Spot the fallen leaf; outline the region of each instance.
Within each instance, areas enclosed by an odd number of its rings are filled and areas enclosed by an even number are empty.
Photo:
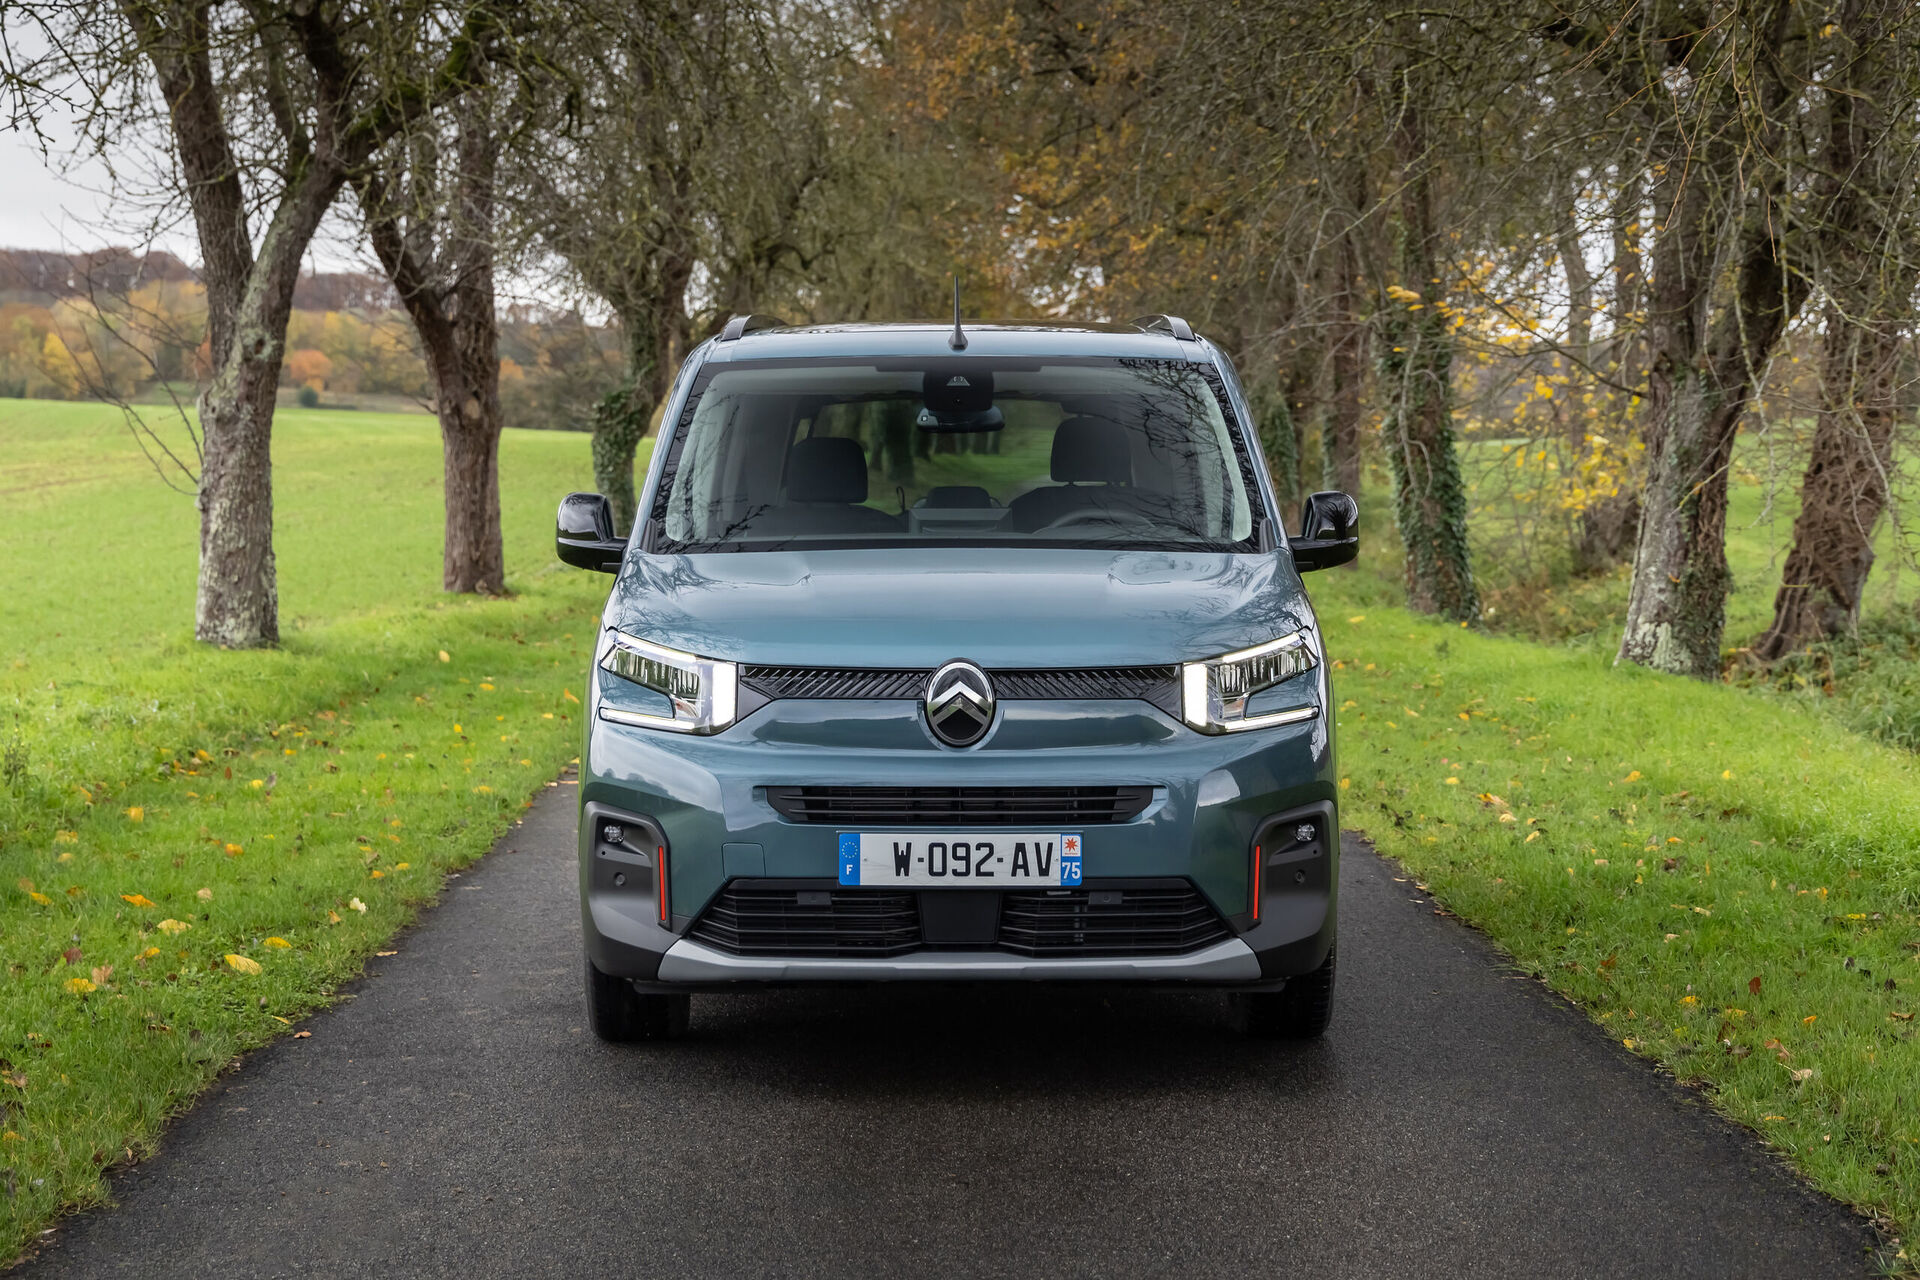
[[[230,842],[224,844],[224,851],[227,857],[236,857],[244,854],[244,849],[242,845]]]
[[[334,925],[341,923],[341,918],[336,911],[329,910],[327,916],[329,924]]]
[[[53,901],[48,895],[37,891],[29,891],[28,895],[31,901],[39,905],[46,906],[51,906]]]
[[[87,978],[81,977],[76,977],[66,980],[65,987],[71,993],[77,995],[84,995],[94,992],[96,988],[95,984]]]
[[[397,950],[384,950],[382,951],[377,951],[376,955],[380,957],[389,957],[398,954]]]
[[[1762,987],[1762,976],[1756,975],[1749,980],[1748,987],[1750,994],[1759,994]]]
[[[1811,1078],[1813,1072],[1813,1068],[1790,1069],[1790,1076],[1797,1083],[1802,1083]]]
[[[451,660],[449,652],[441,648],[438,652],[438,659],[444,663],[449,663]]]
[[[210,887],[202,887],[196,891],[196,896],[200,901],[207,902],[212,900],[213,896],[213,892]]]
[[[572,702],[577,704],[579,700],[569,689],[562,689],[563,695],[566,701]]]
[[[139,953],[136,959],[142,963],[158,955],[160,950],[156,947],[150,946]]]
[[[1894,1020],[1906,1022],[1910,1022],[1914,1020],[1915,1016],[1913,1012],[1891,1012],[1887,1015],[1890,1020]]]
[[[168,918],[159,922],[156,926],[159,930],[170,935],[184,932],[191,928],[191,924],[175,919]]]
[[[62,957],[65,963],[69,965],[77,964],[82,958],[82,949],[77,946],[66,948],[62,953]]]
[[[229,967],[240,973],[251,975],[257,975],[263,972],[258,962],[241,955],[229,953],[224,958]]]
[[[129,820],[137,823],[144,821],[144,808],[141,806],[133,806],[126,810],[126,815]]]
[[[356,896],[351,898],[348,905],[352,909],[363,914],[367,911],[366,905]]]
[[[1444,781],[1445,785],[1459,785],[1459,780],[1457,776],[1449,776]]]
[[[1809,1025],[1815,1021],[1818,1015],[1810,1015],[1802,1019],[1804,1025]]]
[[[264,945],[272,948],[287,949],[291,947],[291,944],[283,938],[276,936],[270,936],[264,940]]]
[[[301,1038],[311,1038],[312,1033],[309,1031],[303,1030],[295,1032],[292,1038],[300,1039]]]
[[[106,986],[114,970],[113,965],[102,965],[94,968],[91,973],[92,981],[98,986]]]
[[[137,907],[148,908],[157,905],[142,894],[121,894],[122,900]]]

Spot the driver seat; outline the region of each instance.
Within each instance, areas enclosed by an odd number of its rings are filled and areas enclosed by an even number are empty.
[[[1053,436],[1050,465],[1051,486],[1036,488],[1013,499],[1008,507],[1012,526],[1032,533],[1077,510],[1109,508],[1118,505],[1124,490],[1132,481],[1132,457],[1127,432],[1117,424],[1102,418],[1079,416],[1061,420]]]

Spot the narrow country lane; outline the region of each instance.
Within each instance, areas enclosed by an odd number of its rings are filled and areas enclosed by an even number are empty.
[[[1324,1043],[1304,1048],[1244,1042],[1230,1030],[1222,996],[1036,989],[820,991],[695,999],[692,1037],[674,1045],[618,1050],[594,1042],[581,1004],[571,785],[550,789],[491,857],[469,872],[338,1007],[244,1064],[167,1134],[158,1157],[114,1181],[118,1206],[65,1222],[23,1276],[838,1276],[1864,1276],[1873,1239],[1861,1220],[1802,1186],[1758,1145],[1499,960],[1478,935],[1434,911],[1357,837],[1347,837],[1337,1021]]]

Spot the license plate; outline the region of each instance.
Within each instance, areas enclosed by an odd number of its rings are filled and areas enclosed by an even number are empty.
[[[1082,837],[1077,833],[839,833],[839,883],[844,886],[937,887],[1078,887],[1082,880]]]

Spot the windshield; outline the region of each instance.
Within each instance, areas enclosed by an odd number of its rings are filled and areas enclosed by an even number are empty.
[[[654,551],[711,551],[843,546],[951,545],[1108,546],[1135,549],[1249,549],[1258,502],[1249,459],[1227,412],[1217,376],[1187,361],[1134,359],[1028,361],[960,357],[861,363],[763,362],[710,366],[701,374],[671,443],[652,513]]]

